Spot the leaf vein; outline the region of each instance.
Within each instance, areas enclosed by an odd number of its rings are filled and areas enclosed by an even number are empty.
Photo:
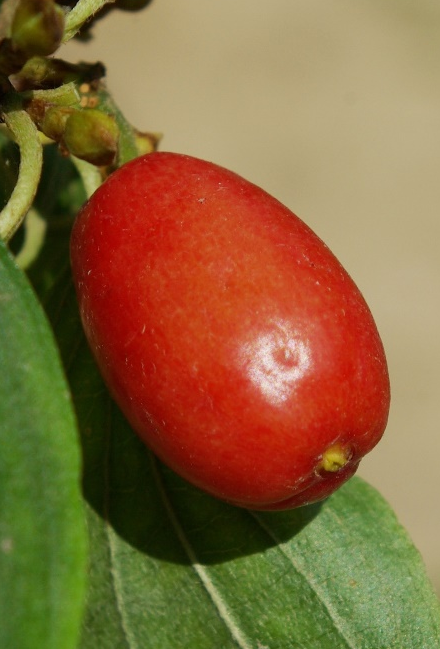
[[[179,540],[191,563],[193,569],[205,590],[215,607],[220,618],[227,628],[233,639],[240,649],[253,649],[251,641],[246,637],[233,617],[226,603],[210,577],[208,572],[204,566],[198,561],[196,554],[174,510],[163,485],[155,459],[151,453],[152,468],[159,488],[166,512]]]
[[[306,573],[295,559],[293,555],[289,550],[289,542],[283,542],[277,536],[264,522],[255,511],[248,511],[267,534],[276,542],[279,549],[289,561],[295,571],[305,579],[325,610],[338,633],[348,649],[359,649],[347,635],[344,629],[344,622],[336,609],[324,597],[319,587],[319,583],[314,581],[309,574]]]

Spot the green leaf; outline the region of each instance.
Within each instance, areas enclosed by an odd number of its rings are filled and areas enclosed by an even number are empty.
[[[80,422],[84,457],[84,493],[88,504],[91,564],[87,610],[79,649],[146,649],[186,647],[193,649],[428,649],[440,648],[440,610],[420,557],[384,499],[362,480],[355,478],[324,503],[282,513],[259,513],[231,507],[194,489],[158,462],[135,436],[108,395],[83,338],[70,279],[67,273],[47,305],[60,343]]]
[[[23,274],[15,265],[4,244],[0,242],[0,472],[0,646],[4,649],[72,649],[76,646],[82,611],[85,587],[86,538],[79,480],[80,462],[76,427],[67,387],[51,332],[41,308]]]

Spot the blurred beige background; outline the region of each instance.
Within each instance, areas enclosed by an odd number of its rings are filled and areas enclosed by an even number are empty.
[[[127,118],[140,129],[164,132],[161,149],[189,153],[227,166],[272,193],[306,221],[329,245],[361,288],[375,316],[388,354],[393,394],[392,410],[385,439],[363,463],[359,473],[379,489],[392,505],[424,557],[431,578],[440,594],[440,433],[440,252],[440,3],[436,0],[226,0],[154,0],[148,9],[136,14],[116,12],[100,23],[90,44],[69,44],[59,53],[69,60],[104,60],[108,71],[108,85]]]

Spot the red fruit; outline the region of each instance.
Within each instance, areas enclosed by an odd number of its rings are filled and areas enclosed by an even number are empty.
[[[253,509],[286,509],[323,499],[355,473],[360,459],[376,445],[385,430],[389,406],[389,381],[383,347],[370,311],[354,283],[327,247],[300,219],[267,193],[231,172],[207,162],[173,153],[153,153],[132,161],[113,173],[82,208],[73,230],[71,244],[72,268],[85,332],[108,387],[138,435],[169,466],[193,484],[228,502]]]

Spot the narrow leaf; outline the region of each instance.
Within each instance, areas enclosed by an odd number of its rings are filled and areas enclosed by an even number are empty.
[[[68,391],[50,329],[42,310],[22,273],[14,264],[4,244],[0,242],[0,507],[0,647],[9,649],[75,649],[81,617],[85,586],[85,565],[86,555],[84,514],[79,485],[80,462],[76,427]]]

